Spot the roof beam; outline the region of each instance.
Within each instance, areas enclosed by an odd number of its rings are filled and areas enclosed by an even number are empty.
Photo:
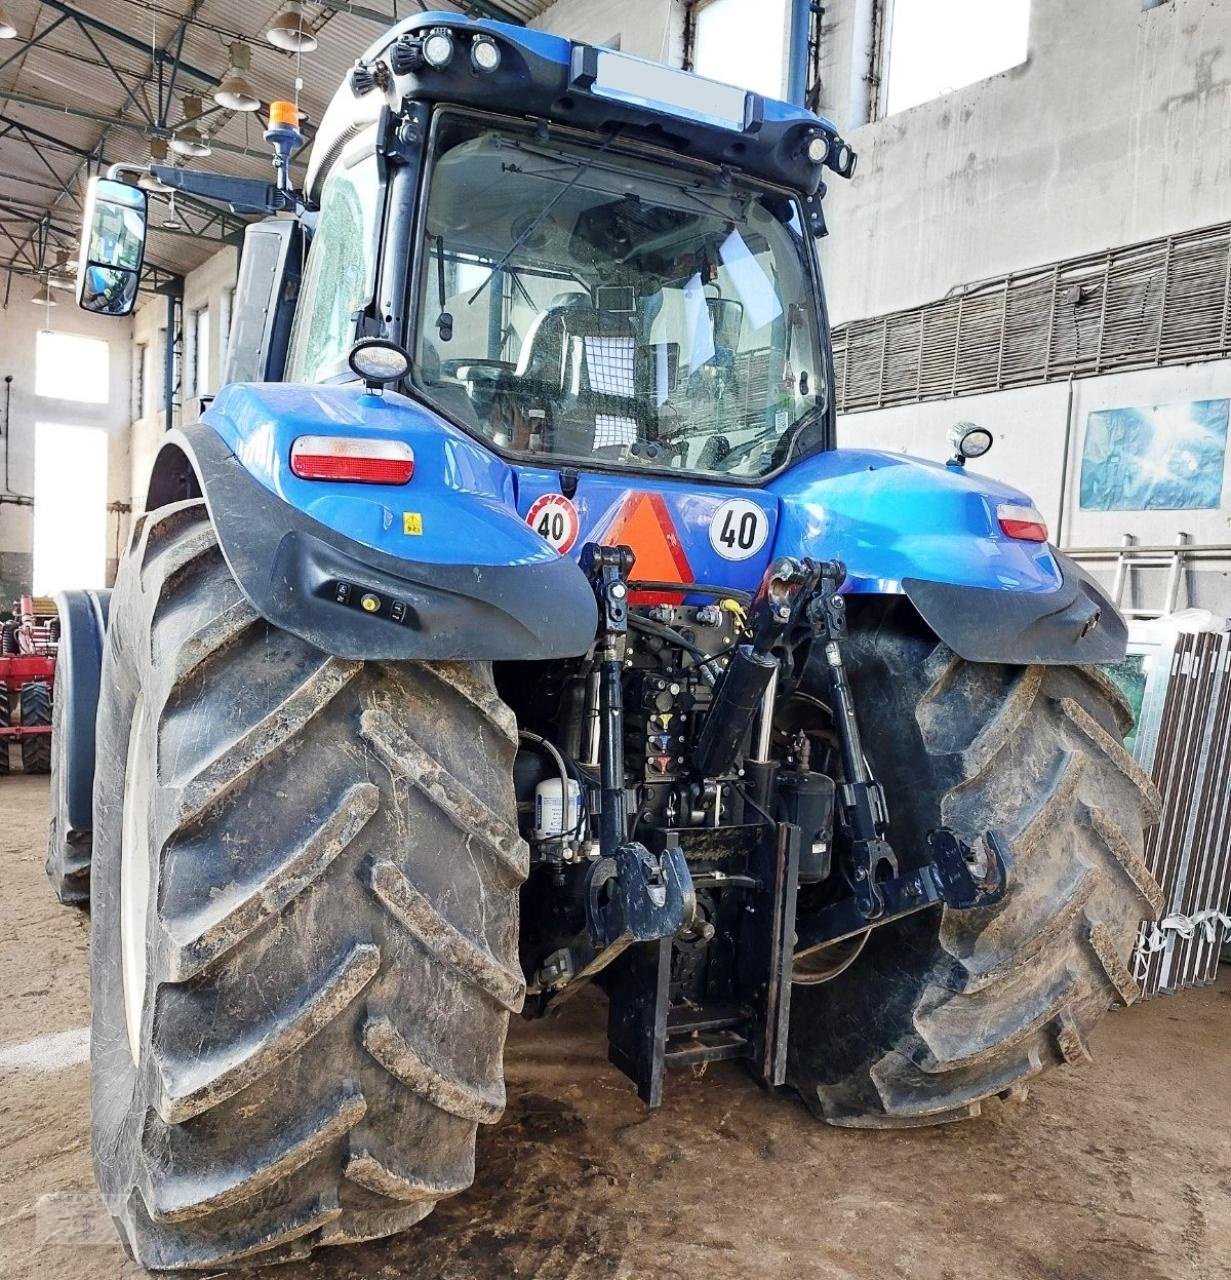
[[[179,66],[180,70],[214,87],[221,83],[221,78],[185,62],[166,48],[151,49],[150,44],[87,13],[83,12],[60,0],[41,0],[46,6],[75,21],[83,27],[89,27],[148,56],[152,56],[157,63]]]
[[[124,93],[124,100],[117,109],[117,116],[130,103],[139,110],[150,126],[154,127],[156,123],[153,115],[134,87],[124,77],[97,40],[89,27],[79,23],[81,32],[100,57],[105,68],[119,84]]]
[[[318,6],[335,12],[349,15],[379,24],[386,28],[393,26],[399,20],[390,15],[344,0],[310,0]],[[456,0],[462,8],[474,10],[482,16],[519,26],[525,25],[522,19],[493,0]]]
[[[38,139],[43,143],[76,157],[86,159],[95,159],[96,151],[92,149],[88,150],[58,138],[26,123],[14,120],[6,115],[0,114],[0,123],[11,129]]]
[[[15,104],[46,110],[61,115],[123,129],[146,138],[153,132],[145,122],[100,111],[95,111],[13,91],[3,91],[3,95]],[[211,138],[210,147],[220,152],[265,160],[270,159],[270,153],[249,148]],[[291,160],[293,166],[302,166],[305,162],[302,157]],[[94,152],[86,153],[92,157]]]
[[[60,26],[68,20],[67,15],[61,14],[40,32],[33,33],[31,39],[23,44],[0,64],[0,73],[11,64],[24,56],[30,49],[39,45]]]
[[[68,236],[76,240],[78,233],[76,229],[58,225],[50,219],[46,211],[39,210],[35,211],[26,210],[6,201],[0,201],[0,214],[7,214],[13,220],[44,226],[50,231]]]
[[[184,218],[185,230],[157,226],[150,229],[160,233],[210,239],[228,243],[242,233],[247,224],[245,220],[236,217],[228,211],[176,191],[176,210]],[[52,230],[76,240],[80,234],[77,228],[60,227],[48,220],[48,212],[14,194],[6,199],[0,196],[0,212],[8,212],[32,224],[47,222]],[[67,185],[58,189],[58,195],[67,195],[75,211],[83,210],[83,201],[80,194]],[[22,182],[32,181],[6,174],[3,180]],[[31,212],[15,207],[22,204],[30,204]],[[212,228],[217,228],[217,235],[209,235]],[[198,216],[202,221],[193,222]]]

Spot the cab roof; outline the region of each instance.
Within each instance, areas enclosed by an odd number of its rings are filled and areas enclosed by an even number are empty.
[[[735,169],[801,192],[818,231],[824,228],[819,209],[824,168],[850,177],[856,158],[830,121],[800,107],[659,64],[537,30],[443,11],[412,15],[385,32],[357,59],[357,68],[337,90],[320,124],[305,182],[305,196],[315,203],[323,176],[348,142],[375,122],[385,106],[398,111],[405,99],[470,106],[506,115],[544,119],[606,136],[618,129],[621,138]],[[443,68],[426,64],[420,52],[424,38],[431,32],[448,32],[455,53]],[[493,42],[499,50],[499,65],[490,72],[479,71],[470,54],[475,40]],[[415,70],[395,75],[392,65],[396,45],[399,67],[419,63]]]

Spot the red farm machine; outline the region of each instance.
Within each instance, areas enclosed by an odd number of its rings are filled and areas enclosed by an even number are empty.
[[[19,748],[23,772],[30,774],[50,773],[53,695],[60,627],[57,609],[51,600],[22,596],[13,616],[3,623],[0,642],[0,775],[10,772],[11,747],[15,743]]]

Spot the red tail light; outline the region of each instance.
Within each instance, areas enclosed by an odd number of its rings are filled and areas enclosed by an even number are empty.
[[[997,508],[997,518],[1000,529],[1007,537],[1036,542],[1046,542],[1048,538],[1048,531],[1043,515],[1032,505],[1025,505],[1013,503],[1000,503]]]
[[[291,472],[301,479],[399,485],[407,483],[414,474],[414,456],[412,448],[402,441],[339,437],[305,436],[294,440],[290,453]]]

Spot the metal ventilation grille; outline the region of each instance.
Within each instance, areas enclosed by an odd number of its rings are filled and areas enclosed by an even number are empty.
[[[918,401],[967,395],[1125,369],[1209,359],[1231,354],[1231,222],[1081,258],[975,285],[961,294],[922,307],[843,325],[833,335],[838,411],[853,412]]]

